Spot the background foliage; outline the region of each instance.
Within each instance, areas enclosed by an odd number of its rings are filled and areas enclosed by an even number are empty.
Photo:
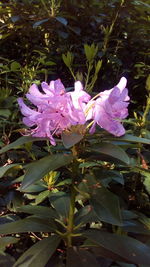
[[[0,1],[0,37],[1,47],[0,80],[1,84],[0,95],[0,140],[1,152],[0,185],[0,208],[1,212],[0,223],[0,265],[5,266],[59,266],[76,267],[76,262],[82,266],[103,266],[142,267],[149,263],[150,207],[149,201],[150,191],[150,180],[149,165],[150,159],[149,146],[150,142],[149,121],[149,93],[150,89],[149,68],[149,42],[150,30],[149,26],[150,6],[148,0],[139,1],[117,0],[69,0],[12,0],[8,1]],[[60,78],[69,91],[75,79],[81,80],[88,90],[93,90],[92,94],[112,87],[124,74],[128,79],[128,86],[131,99],[130,110],[131,118],[125,121],[127,132],[125,136],[118,139],[100,131],[95,137],[87,136],[81,143],[76,156],[64,141],[66,147],[59,141],[56,147],[50,147],[48,141],[29,137],[20,137],[22,125],[17,103],[18,96],[24,96],[33,82],[39,85],[42,80],[48,81]],[[64,234],[69,220],[70,190],[73,178],[76,183],[76,205],[74,223],[73,248],[68,245]],[[73,158],[76,168],[72,163]]]

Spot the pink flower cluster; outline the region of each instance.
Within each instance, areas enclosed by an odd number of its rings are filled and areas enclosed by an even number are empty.
[[[29,91],[26,95],[27,99],[37,108],[31,109],[25,104],[22,98],[17,99],[21,111],[24,116],[23,121],[25,125],[32,128],[29,132],[32,136],[41,137],[48,137],[52,145],[57,145],[53,136],[58,136],[64,131],[71,128],[71,126],[80,125],[86,125],[88,120],[93,120],[93,124],[90,130],[91,133],[94,133],[96,124],[103,128],[115,136],[120,136],[124,134],[125,130],[121,122],[121,120],[127,117],[128,113],[128,109],[127,109],[129,102],[128,91],[126,87],[127,82],[126,78],[122,77],[119,83],[113,88],[98,94],[96,98],[92,99],[90,95],[84,91],[82,84],[79,81],[75,82],[74,92],[67,92],[60,80],[51,81],[49,85],[44,82],[41,85],[43,93],[39,91],[38,87],[34,84],[30,87]]]

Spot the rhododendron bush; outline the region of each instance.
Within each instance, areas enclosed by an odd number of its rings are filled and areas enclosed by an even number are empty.
[[[73,1],[61,0],[10,0],[0,2],[1,53],[0,60],[0,182],[0,267],[150,267],[150,104],[150,68],[148,59],[149,39],[149,10],[150,6],[148,0],[101,0]]]
[[[137,266],[145,266],[150,261],[149,232],[148,219],[141,210],[137,212],[132,203],[137,195],[128,189],[124,192],[126,183],[128,184],[140,174],[144,177],[149,177],[148,167],[142,152],[142,144],[150,144],[148,139],[134,135],[134,121],[128,118],[128,110],[129,100],[126,77],[122,77],[117,85],[110,89],[94,93],[88,93],[80,81],[76,81],[72,90],[66,89],[60,79],[52,80],[49,84],[42,81],[40,89],[36,84],[32,84],[25,96],[18,98],[18,104],[23,117],[20,128],[16,130],[22,134],[17,140],[3,147],[0,152],[11,156],[14,151],[19,158],[19,163],[9,159],[0,170],[0,176],[8,177],[3,184],[9,190],[4,199],[11,214],[5,214],[5,208],[2,218],[5,222],[0,225],[1,243],[4,247],[9,244],[20,251],[15,259],[5,252],[3,258],[9,257],[14,266],[35,266],[39,267],[50,266],[86,266],[114,266],[113,261],[120,266]],[[149,191],[148,179],[145,178],[145,188]],[[23,244],[29,240],[29,247],[24,249]],[[145,111],[142,122],[143,126],[146,114]],[[139,236],[144,235],[144,241]],[[134,154],[138,152],[138,159]]]

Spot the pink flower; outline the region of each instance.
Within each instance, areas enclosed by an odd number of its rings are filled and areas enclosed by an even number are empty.
[[[116,136],[120,136],[125,134],[125,130],[121,122],[121,120],[126,118],[128,115],[128,110],[127,108],[129,103],[127,102],[129,99],[128,94],[128,90],[126,87],[127,81],[125,77],[122,77],[119,82],[115,87],[110,90],[105,90],[104,92],[100,93],[98,99],[89,101],[88,105],[89,109],[89,114],[87,114],[87,118],[90,119],[92,118],[94,121],[93,125],[90,130],[91,133],[94,133],[96,124],[97,124],[102,128],[103,128],[112,134]],[[91,108],[90,110],[90,106],[91,104]]]
[[[59,136],[64,130],[69,129],[73,125],[81,125],[85,124],[86,120],[84,113],[84,107],[90,98],[90,96],[84,91],[80,82],[75,83],[75,91],[67,93],[66,92],[64,87],[59,78],[57,81],[51,81],[49,85],[44,82],[41,85],[44,93],[41,93],[36,85],[34,84],[30,87],[29,91],[26,95],[27,99],[37,108],[33,109],[29,108],[23,101],[21,97],[17,100],[21,111],[24,116],[23,120],[24,124],[30,127],[35,127],[29,131],[32,136],[41,137],[48,137],[52,145],[56,144],[53,136],[55,135]]]

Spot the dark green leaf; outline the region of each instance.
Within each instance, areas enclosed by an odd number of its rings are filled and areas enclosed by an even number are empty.
[[[119,201],[116,195],[110,192],[110,191],[103,187],[100,188],[95,190],[94,190],[91,196],[90,203],[91,201],[91,206],[92,206],[96,214],[100,221],[102,221],[115,225],[121,226],[122,224],[121,213],[119,203]]]
[[[150,229],[143,224],[139,222],[134,220],[129,220],[131,221],[125,221],[122,228],[123,228],[124,231],[134,233],[142,234],[146,235],[150,235]]]
[[[41,203],[48,197],[50,197],[48,196],[52,193],[48,190],[46,190],[40,193],[35,197],[35,201],[36,205],[40,204]]]
[[[38,217],[30,216],[30,217],[20,220],[14,222],[6,223],[2,225],[0,225],[0,234],[10,234],[17,233],[34,232],[50,232],[54,230],[51,223],[48,220],[39,218]]]
[[[84,233],[85,238],[86,237],[96,244],[107,249],[116,254],[117,254],[122,257],[128,261],[132,263],[139,264],[147,264],[147,262],[150,262],[150,247],[137,240],[127,236],[114,234],[106,232],[104,232],[100,230],[89,230]]]
[[[139,143],[146,144],[150,144],[150,140],[148,139],[135,136],[127,134],[118,138],[109,138],[109,140],[113,140],[124,141],[131,143],[129,142],[134,143]]]
[[[44,238],[44,239],[38,242],[26,251],[17,261],[14,265],[14,267],[34,267],[36,266],[41,267],[45,267],[45,266],[49,259],[53,254],[58,246],[60,242],[60,238],[57,236],[52,236],[50,237]]]
[[[17,211],[26,213],[31,214],[44,218],[57,218],[58,216],[56,212],[56,211],[51,208],[46,207],[42,206],[24,205],[26,206],[23,206],[17,209]]]
[[[59,192],[57,193],[51,194],[49,199],[51,204],[56,210],[60,216],[62,216],[66,218],[68,217],[69,209],[70,201],[70,197],[68,193],[63,192]]]
[[[63,131],[61,135],[63,143],[63,146],[64,144],[65,148],[69,148],[71,147],[83,139],[83,135],[79,133],[75,132],[68,133],[64,132]]]
[[[16,221],[20,219],[20,217],[16,215],[12,214],[8,214],[10,215],[4,215],[0,217],[0,225],[7,223]]]
[[[53,171],[59,168],[68,164],[72,161],[73,158],[71,154],[67,155],[68,154],[54,154],[56,155],[51,155],[43,158],[31,164],[30,164],[28,168],[21,186],[21,189],[22,191],[32,184],[41,179],[47,174],[51,171]]]
[[[100,143],[99,146],[95,147],[92,147],[91,152],[95,152],[103,159],[101,160],[109,161],[113,161],[119,162],[119,163],[128,165],[130,162],[130,160],[128,156],[123,149],[118,146],[115,145],[110,143]]]
[[[110,183],[114,181],[123,185],[124,185],[124,179],[122,174],[117,171],[113,170],[105,170],[97,172],[97,170],[94,171],[94,172],[96,176],[97,180],[100,180],[100,182],[103,186],[107,187],[109,184]]]
[[[23,168],[22,167],[19,163],[17,164],[10,164],[6,166],[0,167],[0,178],[2,178],[7,171],[15,167],[19,168]]]
[[[93,211],[93,207],[89,205],[86,205],[86,206],[80,209],[75,215],[74,221],[75,225],[77,225],[81,223],[81,224],[95,222],[93,221],[98,221],[98,218],[94,210]]]
[[[20,146],[24,145],[24,144],[36,141],[38,141],[49,140],[46,138],[41,138],[29,136],[23,136],[21,137],[12,143],[8,145],[7,145],[1,149],[0,150],[0,154],[4,153],[10,150],[11,149],[15,149],[13,148],[17,149],[15,148],[20,148]]]

